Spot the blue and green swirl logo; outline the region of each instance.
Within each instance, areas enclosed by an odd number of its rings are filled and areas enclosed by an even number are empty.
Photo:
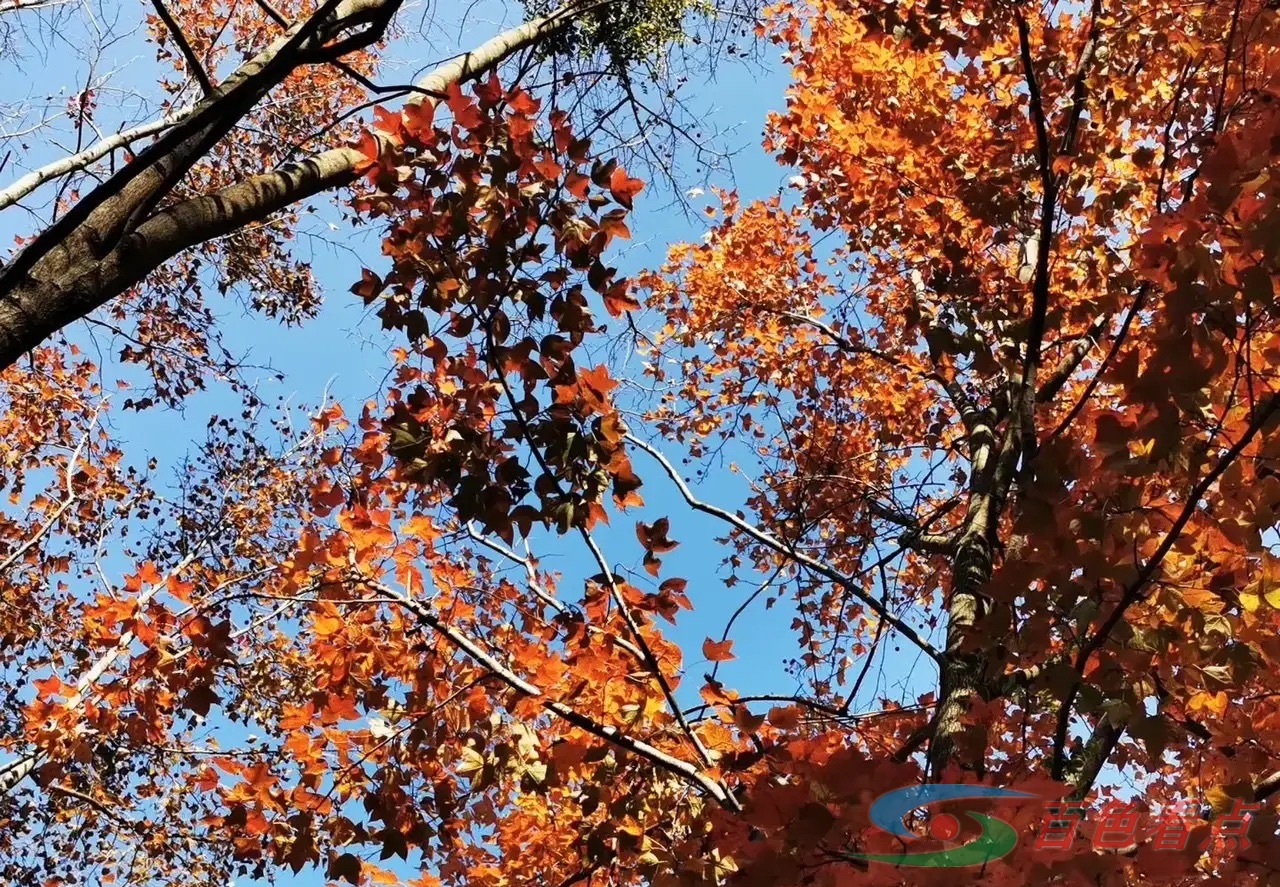
[[[1014,828],[1002,820],[967,810],[965,815],[981,826],[981,833],[967,844],[942,850],[880,854],[849,853],[852,858],[901,866],[948,868],[978,866],[1007,855],[1018,842]],[[871,806],[870,818],[877,827],[906,841],[918,841],[920,837],[907,829],[904,821],[907,814],[921,807],[946,801],[978,799],[1031,799],[1039,796],[1019,792],[981,786],[954,784],[937,784],[909,787],[881,795]],[[954,841],[961,834],[961,824],[954,815],[942,813],[931,817],[929,835],[939,841]]]

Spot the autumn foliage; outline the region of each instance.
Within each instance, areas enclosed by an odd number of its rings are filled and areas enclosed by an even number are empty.
[[[382,245],[345,279],[387,351],[385,384],[363,404],[326,401],[308,412],[263,404],[218,349],[228,335],[195,278],[213,266],[229,288],[251,283],[254,308],[300,322],[320,306],[312,271],[293,256],[294,210],[182,251],[103,310],[133,343],[105,361],[55,337],[3,372],[0,648],[0,878],[13,884],[206,884],[303,872],[332,883],[491,887],[574,885],[1280,884],[1280,382],[1280,12],[1259,1],[1036,4],[894,0],[806,0],[765,9],[755,34],[781,53],[794,79],[764,138],[791,178],[782,194],[758,201],[717,190],[702,243],[674,244],[662,265],[629,277],[617,269],[637,211],[656,189],[547,80],[505,60],[349,121],[353,80],[331,65],[280,124],[268,106],[190,167],[162,208],[228,186],[246,164],[274,167],[283,137],[324,116],[352,166],[341,197],[352,224]],[[929,783],[983,784],[1032,793],[1042,802],[957,802],[961,836],[940,842],[923,810],[908,819],[918,849],[963,844],[977,836],[970,809],[1005,820],[1020,837],[1011,854],[982,866],[916,869],[858,858],[905,848],[870,821],[871,802],[894,789]],[[176,484],[161,477],[115,433],[112,416],[172,405],[213,384],[237,390],[244,412],[209,422]],[[1045,849],[1048,804],[1138,801],[1133,840],[1101,847],[1093,816],[1066,847]],[[216,73],[223,34],[193,3],[177,16],[194,52]],[[263,50],[264,11],[231,15],[245,54]],[[1189,839],[1172,850],[1151,837],[1163,810],[1178,809]],[[342,62],[372,76],[378,40]],[[720,674],[746,662],[762,676],[745,689]],[[662,4],[663,39],[685,5]],[[690,641],[689,620],[725,627]],[[705,569],[680,576],[690,547]],[[771,630],[743,631],[754,611]]]

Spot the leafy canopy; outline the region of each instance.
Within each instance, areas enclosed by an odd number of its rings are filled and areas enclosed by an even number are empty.
[[[1280,504],[1277,275],[1280,256],[1280,20],[1266,2],[1021,4],[810,0],[771,7],[758,31],[781,48],[795,78],[765,140],[794,176],[786,194],[754,202],[720,191],[705,243],[673,246],[665,264],[628,281],[610,263],[646,185],[594,143],[555,94],[502,71],[403,107],[381,106],[360,136],[352,212],[381,235],[383,257],[352,288],[394,339],[385,389],[360,407],[327,402],[300,432],[262,408],[214,424],[176,504],[111,435],[98,370],[72,349],[50,344],[5,373],[6,574],[0,840],[13,881],[192,883],[316,866],[333,882],[504,886],[530,884],[1275,884],[1280,773],[1280,562],[1273,551]],[[1070,852],[1038,849],[1044,805],[964,803],[1008,821],[1022,838],[1011,855],[983,867],[914,871],[854,857],[903,849],[867,818],[875,796],[926,781],[992,784],[1075,801],[1141,794],[1140,828],[1128,844],[1098,850],[1084,829]],[[793,679],[768,696],[719,679],[721,663],[766,664],[778,654],[734,630],[744,612],[763,611]],[[720,581],[677,576],[683,552],[718,542]],[[1151,830],[1162,807],[1189,833],[1181,850],[1159,847]],[[726,628],[682,645],[691,609]],[[616,27],[661,35],[682,4],[642,25],[620,14]],[[96,553],[108,544],[129,566],[113,581]],[[654,509],[656,487],[689,508]]]

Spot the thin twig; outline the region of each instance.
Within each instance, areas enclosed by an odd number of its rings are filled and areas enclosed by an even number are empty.
[[[791,548],[771,534],[750,524],[741,518],[722,509],[703,502],[695,496],[672,465],[659,451],[629,433],[626,439],[647,453],[658,462],[675,485],[688,505],[695,510],[715,517],[731,525],[751,538],[780,554],[790,557],[822,576],[847,589],[882,619],[890,624],[923,652],[941,666],[944,662],[944,655],[935,648],[914,629],[892,613],[876,599],[868,594],[851,579],[825,564]]]

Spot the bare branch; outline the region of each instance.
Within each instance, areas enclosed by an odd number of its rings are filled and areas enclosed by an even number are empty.
[[[852,578],[843,575],[829,566],[788,546],[771,534],[748,523],[741,518],[724,510],[700,501],[692,492],[671,463],[657,450],[629,433],[626,439],[647,453],[659,463],[687,503],[695,510],[715,517],[729,524],[757,542],[800,563],[814,572],[845,588],[880,618],[891,625],[919,649],[941,666],[944,661],[944,656],[914,629],[892,613],[882,603],[866,593]]]
[[[111,153],[149,136],[154,135],[176,125],[191,115],[196,106],[190,105],[161,118],[117,133],[102,140],[79,152],[48,164],[26,174],[0,191],[0,210],[6,209],[50,181],[66,174],[82,170]]]
[[[565,614],[570,611],[569,607],[545,589],[538,578],[533,561],[529,558],[522,558],[516,552],[478,532],[469,522],[466,528],[469,536],[478,543],[520,566],[525,570],[529,587],[539,601],[559,614]],[[599,634],[609,636],[610,642],[630,653],[643,663],[645,660],[644,653],[637,647],[625,639],[616,637],[599,626],[589,624],[586,630]]]
[[[11,12],[24,11],[33,11],[51,8],[68,4],[75,0],[6,0],[6,2],[0,2],[0,16]]]

